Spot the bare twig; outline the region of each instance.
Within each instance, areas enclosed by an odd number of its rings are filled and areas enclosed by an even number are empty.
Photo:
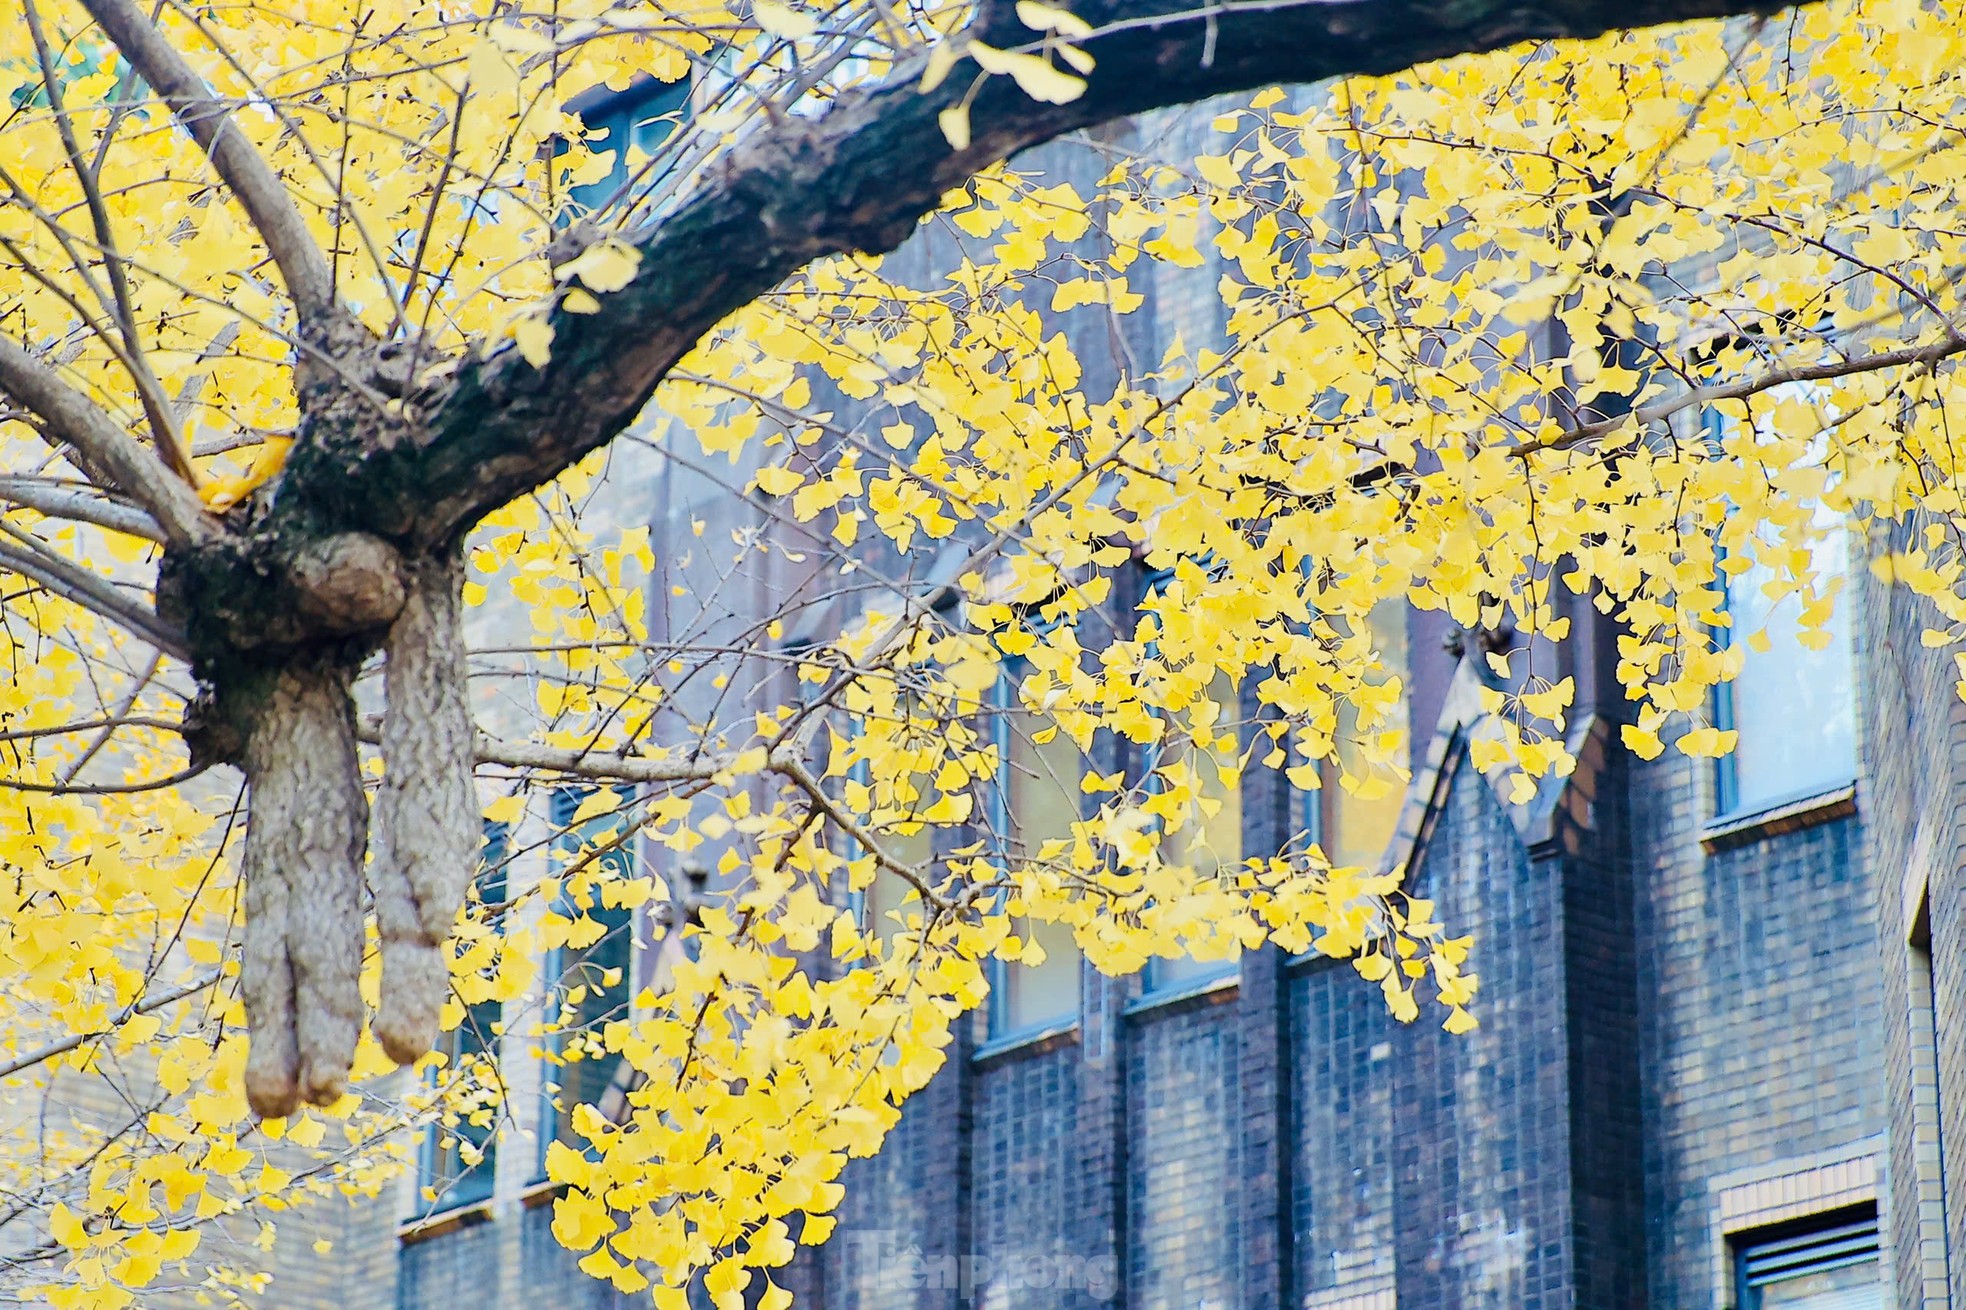
[[[212,968],[179,986],[132,1003],[107,1027],[91,1031],[73,1034],[0,1065],[0,1078],[12,1076],[34,1066],[59,1057],[89,1042],[111,1034],[130,1018],[146,1014],[191,996],[214,985],[222,975],[222,969]]]

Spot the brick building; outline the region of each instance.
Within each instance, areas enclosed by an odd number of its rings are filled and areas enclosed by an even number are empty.
[[[1853,542],[1837,640],[1818,653],[1776,639],[1715,709],[1742,733],[1734,761],[1635,760],[1617,744],[1627,709],[1612,676],[1616,627],[1579,600],[1568,645],[1539,659],[1576,677],[1575,771],[1524,806],[1509,805],[1466,761],[1488,649],[1511,646],[1509,634],[1463,634],[1436,614],[1387,615],[1384,645],[1403,656],[1414,780],[1396,805],[1326,799],[1315,812],[1279,775],[1252,768],[1232,808],[1245,852],[1269,851],[1311,828],[1341,856],[1410,861],[1410,886],[1475,943],[1480,1030],[1450,1037],[1431,1015],[1402,1026],[1348,966],[1262,949],[1227,967],[1186,964],[1108,979],[1061,950],[1043,971],[1007,971],[878,1157],[851,1166],[837,1233],[791,1269],[789,1283],[814,1310],[1002,1310],[1048,1306],[1145,1310],[1589,1310],[1966,1306],[1966,835],[1950,799],[1966,793],[1966,717],[1949,658],[1921,647],[1916,607],[1872,578]],[[447,1184],[435,1204],[407,1184],[396,1202],[309,1220],[338,1230],[331,1262],[287,1243],[276,1302],[356,1307],[602,1307],[618,1301],[553,1243],[534,1143],[513,1139],[464,1186],[433,1156],[419,1185]],[[644,479],[659,557],[681,561],[688,534],[773,530],[757,507],[679,459]],[[1157,268],[1133,279],[1150,301],[1128,326],[1140,358],[1221,330],[1214,269]],[[1207,129],[1206,107],[1124,128],[1177,150]],[[954,259],[953,237],[927,230],[890,264],[928,276]],[[1104,165],[1063,144],[1023,163],[1087,187]],[[1128,615],[1155,578],[1129,567],[1115,580],[1114,614]],[[752,580],[761,606],[803,583],[766,562]],[[694,590],[689,563],[656,579],[659,596]],[[1089,350],[1087,391],[1111,385]],[[517,1114],[540,1137],[550,1110]]]

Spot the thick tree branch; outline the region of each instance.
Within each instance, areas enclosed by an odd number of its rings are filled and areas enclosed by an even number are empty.
[[[38,416],[53,436],[75,448],[90,466],[100,470],[115,482],[114,488],[143,505],[173,545],[192,545],[215,538],[219,530],[190,486],[168,469],[156,455],[139,444],[103,410],[60,378],[54,370],[4,334],[0,334],[0,387],[16,404]]]
[[[1267,85],[1396,71],[1416,63],[1523,42],[1782,8],[1765,0],[1652,0],[1618,7],[1598,0],[1553,0],[1524,6],[1512,0],[1263,0],[1192,7],[1177,0],[1081,0],[1072,8],[1101,33],[1083,44],[1098,61],[1082,97],[1060,106],[1033,101],[1005,77],[986,78],[971,103],[971,144],[958,152],[944,139],[936,115],[969,94],[977,69],[965,61],[932,92],[919,91],[920,65],[905,66],[882,86],[846,96],[818,118],[784,117],[733,151],[674,210],[632,237],[642,256],[636,279],[590,314],[556,314],[552,361],[536,370],[509,347],[463,370],[447,395],[433,399],[423,439],[384,452],[299,448],[287,467],[286,512],[359,518],[348,526],[421,542],[453,538],[483,514],[549,478],[629,424],[676,361],[718,322],[816,258],[853,250],[881,252],[899,245],[945,193],[983,168],[1063,133],[1152,109]],[[987,16],[984,30],[999,45],[1029,40],[1034,34]],[[348,504],[345,478],[358,466],[375,493]]]
[[[232,107],[212,96],[197,74],[133,0],[81,0],[85,8],[135,70],[168,105],[188,133],[194,138],[244,209],[266,245],[303,320],[325,316],[335,307],[332,269],[305,224],[288,187],[232,121]]]

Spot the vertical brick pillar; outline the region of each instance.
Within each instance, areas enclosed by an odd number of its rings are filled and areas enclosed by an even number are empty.
[[[1128,994],[1127,980],[1107,977],[1085,964],[1079,1076],[1078,1137],[1065,1148],[1075,1151],[1082,1185],[1080,1216],[1071,1235],[1071,1255],[1084,1259],[1084,1275],[1067,1302],[1093,1310],[1125,1304],[1124,1273],[1128,1169],[1123,1008]]]
[[[1294,1268],[1290,1171],[1289,1042],[1285,954],[1279,947],[1267,946],[1242,957],[1236,1023],[1240,1093],[1240,1229],[1242,1244],[1241,1310],[1280,1310],[1293,1303],[1289,1282]],[[1265,859],[1279,852],[1293,831],[1294,792],[1283,773],[1257,762],[1241,780],[1244,854]],[[1266,713],[1255,697],[1256,677],[1244,680],[1241,709],[1244,718],[1259,723]]]
[[[1281,1310],[1292,1303],[1288,1282],[1293,1265],[1289,1172],[1289,1125],[1285,1069],[1288,1059],[1284,978],[1286,959],[1280,948],[1270,946],[1243,956],[1240,991],[1235,1018],[1240,1066],[1240,1229],[1242,1236],[1241,1310]]]

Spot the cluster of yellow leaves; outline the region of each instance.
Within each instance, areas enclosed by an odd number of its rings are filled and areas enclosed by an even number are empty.
[[[200,1244],[207,1227],[256,1226],[258,1216],[333,1194],[372,1195],[404,1156],[398,1114],[345,1104],[288,1121],[252,1122],[241,1084],[246,1041],[229,936],[236,890],[220,849],[237,808],[237,789],[115,791],[114,784],[168,778],[183,770],[182,754],[140,725],[183,713],[181,678],[142,662],[132,666],[118,634],[86,610],[44,594],[9,594],[0,635],[0,663],[13,671],[0,693],[0,915],[0,945],[8,996],[0,1061],[0,1186],[15,1214],[44,1225],[44,1241],[22,1244],[7,1291],[61,1307],[123,1307],[165,1270],[215,1303],[229,1302],[264,1281],[227,1243]],[[76,720],[76,709],[97,699],[140,726],[115,733]],[[52,794],[83,769],[104,794]],[[371,1049],[363,1062],[370,1073],[387,1067]]]
[[[1198,157],[1114,163],[1095,194],[1006,170],[977,179],[937,217],[962,254],[941,284],[912,281],[867,258],[815,267],[705,343],[662,397],[707,451],[764,460],[749,480],[790,531],[874,558],[959,546],[963,629],[897,639],[900,613],[871,613],[836,646],[839,661],[891,661],[844,691],[829,764],[855,835],[846,851],[806,838],[797,797],[750,815],[722,868],[743,890],[705,929],[702,966],[651,1019],[622,1026],[619,1049],[654,1079],[624,1127],[592,1122],[594,1153],[559,1155],[556,1175],[574,1184],[560,1230],[621,1286],[680,1285],[703,1266],[728,1301],[817,1229],[842,1160],[872,1148],[895,1103],[939,1060],[949,1018],[981,994],[980,958],[1027,959],[1020,924],[1063,922],[1095,966],[1123,972],[1158,954],[1221,958],[1265,941],[1352,956],[1408,1018],[1424,978],[1457,1032],[1472,1024],[1466,950],[1388,875],[1327,868],[1316,854],[1199,871],[1161,838],[1203,819],[1208,805],[1191,767],[1170,756],[1147,778],[1085,776],[1098,801],[1066,842],[1007,865],[989,840],[945,837],[934,860],[919,854],[921,831],[976,832],[1001,761],[977,723],[1008,655],[1021,659],[1016,699],[1079,747],[1214,734],[1235,717],[1204,694],[1218,676],[1253,679],[1268,716],[1229,745],[1309,787],[1334,763],[1351,789],[1398,784],[1408,745],[1368,616],[1388,601],[1447,611],[1458,623],[1564,639],[1554,588],[1585,594],[1627,626],[1617,672],[1639,708],[1628,746],[1711,756],[1732,743],[1705,720],[1712,689],[1740,670],[1719,580],[1757,563],[1771,570],[1770,599],[1799,593],[1805,642],[1818,641],[1843,580],[1816,573],[1812,545],[1851,521],[1924,515],[1916,547],[1892,558],[1893,575],[1959,619],[1959,467],[1945,435],[1959,400],[1949,372],[1890,361],[1958,338],[1957,141],[1941,126],[1959,102],[1961,39],[1955,13],[1891,4],[1808,10],[1781,32],[1706,28],[1497,56],[1291,98],[1271,91],[1217,121],[1219,147]],[[1086,343],[1140,304],[1137,260],[1200,268],[1210,247],[1228,262],[1221,336],[1091,389]],[[1476,763],[1508,774],[1518,803],[1575,767],[1563,737],[1575,687],[1497,658]],[[1072,617],[1095,612],[1136,547],[1167,575],[1136,627],[1084,648]],[[910,883],[884,936],[838,904],[842,882],[870,898],[883,878]],[[1915,51],[1920,111],[1877,77],[1881,52]],[[1816,370],[1812,391],[1759,389],[1780,369]],[[807,682],[826,687],[839,664],[816,659]]]
[[[1198,148],[1129,155],[1102,141],[1096,187],[1003,169],[974,180],[930,222],[953,256],[937,281],[867,258],[816,265],[706,339],[658,396],[671,458],[725,458],[757,521],[655,560],[647,531],[606,522],[606,456],[500,513],[471,543],[483,719],[546,750],[630,752],[644,768],[713,760],[705,774],[619,802],[614,838],[711,862],[722,887],[669,991],[570,1032],[578,986],[540,987],[541,954],[591,944],[598,912],[660,900],[660,886],[584,855],[459,926],[453,1007],[503,1002],[506,1029],[551,1061],[624,1060],[644,1077],[620,1122],[574,1110],[582,1150],[555,1144],[556,1233],[594,1274],[676,1306],[693,1277],[729,1306],[829,1227],[845,1160],[872,1152],[987,989],[986,961],[1032,959],[1031,922],[1064,924],[1095,966],[1120,973],[1159,955],[1225,959],[1265,942],[1353,959],[1402,1017],[1437,999],[1455,1032],[1473,1023],[1468,952],[1387,870],[1334,868],[1313,848],[1207,867],[1177,841],[1249,767],[1371,795],[1405,784],[1400,678],[1371,621],[1390,604],[1561,641],[1557,587],[1587,595],[1625,626],[1617,672],[1639,708],[1623,739],[1636,753],[1724,751],[1705,706],[1739,666],[1722,579],[1758,563],[1819,634],[1844,580],[1816,574],[1811,546],[1850,523],[1896,520],[1901,544],[1876,569],[1937,605],[1936,646],[1966,633],[1955,371],[1938,354],[1959,339],[1961,22],[1953,6],[1872,0],[1813,8],[1769,28],[1701,27],[1461,60],[1406,76],[1254,97]],[[384,2],[163,11],[163,24],[289,183],[361,315],[379,331],[551,356],[543,304],[588,308],[639,269],[627,230],[739,126],[716,99],[658,155],[584,135],[564,106],[582,91],[707,72],[768,87],[829,35],[803,7],[564,2],[546,19]],[[11,1059],[88,1034],[7,1081],[8,1114],[30,1113],[58,1067],[80,1086],[143,1084],[139,1139],[76,1114],[63,1132],[0,1152],[7,1190],[31,1197],[62,1268],[45,1293],[61,1305],[124,1305],[164,1267],[197,1260],[199,1227],[321,1191],[373,1192],[402,1157],[407,1120],[508,1130],[495,1061],[466,1061],[419,1092],[253,1129],[243,1107],[224,842],[231,797],[169,789],[92,797],[0,788],[0,930]],[[274,472],[293,421],[291,317],[262,251],[201,160],[65,3],[42,4],[136,296],[136,342],[220,503]],[[0,26],[0,300],[6,323],[118,414],[139,408],[96,277],[104,267],[25,32]],[[21,784],[154,780],[182,767],[169,736],[137,725],[96,757],[93,730],[38,735],[99,713],[163,722],[182,710],[183,670],[129,668],[110,629],[4,573],[0,749]],[[992,711],[1069,741],[1085,762],[1072,834],[1007,859],[988,812],[1002,764]],[[1499,660],[1475,759],[1525,799],[1575,765],[1563,741],[1574,688]],[[1019,6],[1035,50],[963,48],[949,9],[913,9],[888,48],[962,49],[1042,98],[1073,92],[1075,19],[1038,3]],[[145,547],[9,510],[5,522],[65,557],[142,572]],[[793,614],[767,619],[736,597],[764,556],[808,568]],[[1179,289],[1185,333],[1135,359],[1126,316]],[[1107,623],[1135,558],[1160,571],[1132,626]],[[555,269],[546,241],[574,216],[603,238]],[[512,825],[540,810],[515,769],[487,818]],[[1254,724],[1210,695],[1224,678],[1264,708]],[[1700,391],[1809,371],[1814,389]],[[254,1277],[216,1264],[192,1274],[221,1297]],[[29,436],[3,428],[9,471],[29,469]],[[754,621],[672,623],[671,607]],[[1111,770],[1121,743],[1149,766]]]

